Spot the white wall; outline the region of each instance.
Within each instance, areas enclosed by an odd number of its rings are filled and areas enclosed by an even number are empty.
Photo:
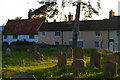
[[[4,39],[4,35],[3,38],[3,42],[8,42],[10,44],[12,42],[14,42],[18,40],[22,41],[25,40],[30,42],[34,42],[32,41],[37,42],[38,42],[38,35],[33,35],[35,36],[34,39],[29,39],[29,35],[18,35],[18,38],[17,39],[13,39],[13,35],[7,35],[7,39]]]
[[[118,41],[117,30],[112,30],[110,31],[109,32],[109,39],[115,40],[114,41],[114,50],[118,50]]]

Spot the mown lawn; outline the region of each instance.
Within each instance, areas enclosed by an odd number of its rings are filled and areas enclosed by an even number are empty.
[[[5,52],[2,53],[2,65],[3,69],[7,69],[17,71],[24,72],[35,75],[36,78],[41,79],[52,78],[59,79],[57,78],[62,79],[67,79],[65,78],[73,79],[73,78],[75,79],[76,77],[75,76],[71,76],[70,73],[72,73],[72,62],[73,60],[69,58],[67,60],[67,65],[65,66],[56,66],[57,64],[57,49],[52,47],[44,47],[46,48],[42,48],[42,52],[44,56],[44,60],[43,61],[30,59],[27,55],[27,50],[20,50],[13,52],[12,51],[12,55],[11,57],[7,57],[5,56]],[[116,51],[105,50],[95,49],[84,49],[84,58],[86,62],[86,71],[85,69],[86,73],[82,75],[81,75],[78,77],[77,78],[90,78],[88,79],[95,78],[106,78],[106,76],[104,76],[103,72],[103,68],[105,61],[105,57],[107,53],[111,52],[115,54],[120,55],[120,53]],[[100,52],[101,52],[102,56],[102,62],[101,67],[97,68],[95,67],[91,67],[90,64],[90,53],[91,53],[96,50]],[[120,77],[120,70],[118,70],[118,73],[117,78]]]

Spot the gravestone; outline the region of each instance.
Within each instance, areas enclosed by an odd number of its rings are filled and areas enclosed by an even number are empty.
[[[94,52],[92,53],[91,54],[90,59],[90,63],[92,67],[99,67],[101,62],[101,54],[98,52]]]
[[[85,72],[85,61],[82,59],[75,59],[73,62],[73,74],[77,76],[80,74],[86,73]]]
[[[106,62],[105,66],[104,67],[104,75],[109,77],[114,76],[118,75],[117,74],[117,63],[110,62]]]
[[[80,73],[83,74],[85,70],[85,66],[84,68],[85,63],[83,53],[83,49],[78,47],[74,47],[73,50],[73,64],[72,62],[73,68],[73,74],[75,75],[79,75]]]
[[[120,60],[118,55],[111,54],[107,54],[106,58],[106,62],[110,62],[117,63],[117,68],[120,69]]]
[[[76,48],[73,48],[73,59],[77,58],[80,59],[84,59],[83,53],[83,49],[78,47],[74,47]]]
[[[8,48],[6,50],[6,55],[7,57],[11,57],[11,50],[12,49]]]
[[[34,53],[35,51],[34,56],[36,60],[43,60],[43,55],[41,50],[39,46],[37,44],[34,49]]]
[[[31,60],[33,56],[32,53],[32,49],[30,48],[27,49],[27,54],[28,58],[31,58]]]
[[[71,47],[69,48],[68,49],[67,54],[67,58],[72,58],[73,54],[72,56],[72,50],[73,52],[72,47]]]
[[[57,65],[59,66],[64,65],[66,65],[66,53],[61,51],[58,51],[58,61]]]

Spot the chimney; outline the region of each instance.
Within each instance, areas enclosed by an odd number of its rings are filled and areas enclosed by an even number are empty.
[[[31,9],[29,9],[28,15],[28,19],[32,19],[34,16],[34,15]]]
[[[115,17],[115,12],[112,11],[112,9],[109,13],[109,18],[113,17],[114,15]]]
[[[73,14],[72,16],[70,11],[69,13],[68,18],[69,23],[70,22],[74,21],[73,20]]]

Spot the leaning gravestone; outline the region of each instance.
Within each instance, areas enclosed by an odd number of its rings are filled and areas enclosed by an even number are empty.
[[[62,52],[63,51],[58,51],[58,61],[57,65],[59,65],[57,66],[66,65],[66,53]]]
[[[69,49],[68,47],[67,54],[67,58],[72,58],[73,54],[72,56],[72,50],[73,52],[72,47],[70,47]]]
[[[77,75],[85,73],[85,66],[84,68],[85,64],[85,61],[82,59],[75,59],[73,62],[73,71],[74,75]]]
[[[117,74],[117,63],[110,62],[106,62],[105,66],[104,67],[104,72],[105,76],[111,77],[112,76],[116,76]]]
[[[11,50],[12,49],[8,48],[6,50],[6,55],[7,57],[11,57]]]
[[[101,62],[101,53],[97,52],[92,52],[94,53],[91,53],[90,59],[90,63],[92,67],[99,67]]]

